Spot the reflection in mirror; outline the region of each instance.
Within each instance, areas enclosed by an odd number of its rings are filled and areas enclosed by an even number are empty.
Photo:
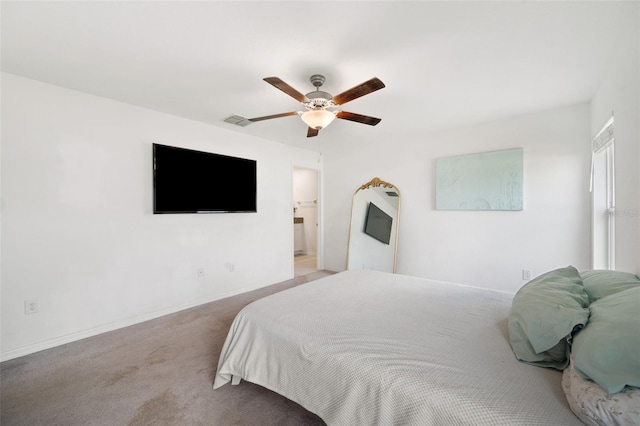
[[[376,177],[369,182],[359,187],[353,195],[347,265],[347,269],[369,269],[396,273],[397,240],[400,199],[400,193],[397,187]]]

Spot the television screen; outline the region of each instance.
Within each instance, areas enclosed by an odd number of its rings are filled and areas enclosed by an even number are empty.
[[[367,211],[364,232],[368,235],[386,244],[389,244],[390,240],[392,224],[392,217],[387,214],[374,204],[370,202]]]
[[[153,192],[154,214],[173,213],[218,213],[241,212],[256,212],[256,161],[211,153],[157,144],[153,144]]]

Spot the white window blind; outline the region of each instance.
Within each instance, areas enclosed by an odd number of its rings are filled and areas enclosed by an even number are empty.
[[[594,138],[592,146],[593,153],[597,153],[604,149],[614,141],[614,118],[613,115]]]
[[[601,152],[613,144],[614,140],[614,119],[613,114],[611,117],[598,133],[592,140],[592,155],[591,164],[590,187],[590,192],[594,191],[593,190],[594,168],[594,158],[596,154]]]

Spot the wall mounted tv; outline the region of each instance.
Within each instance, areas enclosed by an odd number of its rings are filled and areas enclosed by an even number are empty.
[[[153,214],[190,213],[215,213],[256,212],[256,161],[200,151],[157,144],[153,144]]]
[[[389,244],[390,240],[393,218],[387,214],[373,203],[370,201],[367,211],[365,222],[364,233],[385,244]]]

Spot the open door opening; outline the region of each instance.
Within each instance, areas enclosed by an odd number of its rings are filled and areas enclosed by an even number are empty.
[[[293,252],[294,262],[294,276],[304,275],[318,271],[318,263],[317,259],[318,253],[318,170],[302,168],[294,168],[293,173],[293,222],[294,248]]]

